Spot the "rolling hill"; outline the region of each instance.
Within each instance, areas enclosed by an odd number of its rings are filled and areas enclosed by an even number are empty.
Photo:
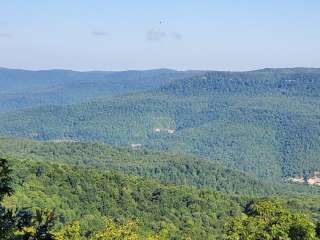
[[[10,139],[0,139],[0,155],[9,157],[14,159],[18,159],[59,164],[67,164],[75,166],[89,167],[99,169],[111,170],[130,175],[157,179],[164,183],[169,183],[179,185],[190,185],[197,188],[207,188],[213,190],[231,194],[258,196],[265,196],[278,193],[282,191],[281,185],[272,183],[263,182],[251,176],[238,171],[229,169],[214,161],[208,161],[189,156],[170,154],[148,151],[139,151],[123,148],[117,148],[102,144],[95,143],[65,142],[56,143],[52,142],[40,142],[28,140]],[[292,188],[296,185],[287,185],[287,192],[296,191]],[[301,188],[302,192],[312,192],[312,188]]]
[[[190,236],[194,239],[214,239],[218,236],[222,237],[223,224],[229,216],[239,214],[241,210],[240,205],[230,197],[217,193],[204,190],[198,190],[188,187],[165,185],[156,181],[127,176],[120,173],[80,167],[73,167],[63,164],[54,164],[29,161],[17,161],[11,160],[16,181],[15,187],[16,191],[15,195],[4,200],[4,206],[16,206],[21,208],[38,209],[54,209],[58,218],[57,227],[76,220],[80,221],[84,236],[103,228],[105,218],[114,219],[119,222],[129,219],[137,220],[143,227],[143,232],[157,232],[164,228],[169,228],[172,238],[180,239],[184,236]]]
[[[15,110],[49,104],[62,105],[74,103],[78,103],[95,98],[110,96],[132,92],[144,91],[158,88],[175,80],[197,75],[202,73],[199,71],[189,71],[185,72],[163,69],[144,71],[105,72],[101,71],[81,72],[66,70],[49,70],[33,71],[25,70],[0,68],[0,112]]]
[[[279,179],[302,176],[306,177],[311,176],[320,169],[320,91],[320,69],[266,69],[248,72],[209,72],[201,75],[170,82],[166,85],[154,90],[98,99],[84,103],[66,106],[42,106],[25,110],[0,114],[0,133],[5,136],[14,136],[30,138],[38,140],[74,140],[99,141],[118,146],[129,146],[133,144],[141,144],[142,148],[179,153],[193,154],[223,163],[226,167],[236,169],[263,179]]]
[[[5,157],[9,159],[10,166],[13,170],[15,195],[5,198],[2,204],[8,208],[16,208],[33,210],[40,209],[54,209],[57,218],[56,231],[75,221],[80,223],[82,235],[88,237],[93,233],[103,228],[105,219],[111,219],[117,222],[124,222],[128,220],[133,220],[139,222],[141,235],[151,233],[157,233],[167,230],[170,236],[162,239],[184,239],[188,237],[192,239],[223,239],[224,226],[230,217],[240,216],[249,202],[257,200],[256,196],[236,196],[219,193],[203,187],[199,189],[181,184],[175,185],[157,181],[147,177],[136,177],[134,171],[129,176],[118,171],[110,170],[115,163],[122,166],[122,170],[129,172],[130,166],[138,167],[137,161],[144,162],[145,169],[138,170],[148,172],[148,161],[154,160],[152,165],[159,161],[168,162],[174,160],[174,156],[151,153],[134,152],[123,149],[115,149],[103,145],[78,143],[68,144],[38,143],[30,141],[22,141],[2,139],[0,157]],[[319,195],[287,195],[283,192],[280,196],[267,198],[273,201],[280,201],[295,212],[302,212],[311,216],[314,222],[319,221]],[[153,177],[157,178],[157,169],[161,168],[161,162],[154,170]],[[240,176],[240,180],[252,184],[238,174],[233,177]],[[225,180],[231,181],[233,176],[225,176]],[[91,155],[92,161],[85,162]],[[226,171],[230,175],[235,172]],[[218,180],[223,176],[216,176]],[[108,160],[113,163],[104,163]],[[241,188],[245,183],[240,183]],[[212,174],[217,174],[213,170]]]

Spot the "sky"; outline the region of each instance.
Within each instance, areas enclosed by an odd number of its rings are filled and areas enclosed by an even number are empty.
[[[248,70],[269,67],[320,67],[320,0],[314,0],[190,0],[163,0],[159,1],[141,0],[56,0],[52,1],[34,0],[0,0],[0,67],[38,69],[108,70],[149,69],[159,68],[217,70]]]

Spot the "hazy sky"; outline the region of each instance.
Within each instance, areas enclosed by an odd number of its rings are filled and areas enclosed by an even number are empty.
[[[320,0],[219,0],[163,0],[159,1],[141,0],[59,0],[46,1],[41,0],[0,0],[0,66],[33,69],[62,68],[81,70],[116,70],[162,68],[189,69],[242,70],[269,67],[292,67],[296,66],[313,67],[320,67]]]

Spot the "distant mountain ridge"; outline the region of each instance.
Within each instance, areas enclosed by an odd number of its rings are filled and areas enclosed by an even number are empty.
[[[190,71],[182,72],[166,69],[162,69],[139,71],[110,72],[98,71],[82,72],[67,70],[46,70],[36,71],[13,69],[8,69],[2,68],[0,71],[0,112],[23,109],[43,105],[62,105],[78,103],[96,98],[149,90],[158,88],[175,80],[197,75],[202,73],[199,71]]]
[[[320,69],[296,68],[291,69],[265,69],[246,72],[215,72],[213,71],[205,73],[200,77],[197,76],[172,82],[162,88],[163,93],[171,93],[177,95],[203,95],[212,93],[217,94],[221,93],[226,94],[238,94],[253,95],[271,93],[280,93],[286,95],[300,95],[319,96],[320,80]]]
[[[301,176],[309,176],[320,169],[320,69],[296,68],[298,69],[268,69],[246,72],[206,72],[199,75],[170,80],[168,83],[153,89],[102,97],[78,104],[63,106],[44,105],[24,110],[0,114],[0,135],[32,138],[38,140],[71,139],[89,141],[99,141],[118,146],[128,146],[141,143],[142,149],[152,149],[169,152],[194,154],[205,158],[217,160],[230,168],[246,172],[261,178],[278,179]],[[170,129],[174,132],[162,131],[155,131],[155,129]]]

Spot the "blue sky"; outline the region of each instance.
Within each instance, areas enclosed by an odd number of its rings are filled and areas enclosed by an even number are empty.
[[[232,1],[228,0],[164,0],[160,1],[134,0],[93,0],[89,1],[63,0],[46,1],[40,0],[0,0],[0,66],[5,67],[36,69],[59,68],[81,70],[116,70],[162,68],[187,69],[244,70],[268,67],[320,67],[320,0],[314,0],[236,0]]]

